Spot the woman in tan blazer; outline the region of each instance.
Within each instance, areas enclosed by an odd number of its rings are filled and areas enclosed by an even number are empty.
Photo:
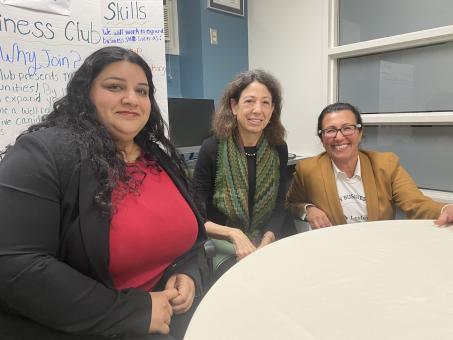
[[[318,117],[318,134],[326,151],[320,155],[302,160],[297,164],[294,178],[287,196],[287,207],[296,215],[306,220],[313,229],[341,224],[369,221],[392,219],[395,217],[395,205],[411,218],[437,219],[436,224],[441,225],[453,222],[453,205],[444,205],[424,196],[405,169],[400,165],[398,156],[390,152],[380,152],[359,150],[359,144],[362,138],[362,121],[359,111],[352,105],[345,103],[337,103],[327,106]]]

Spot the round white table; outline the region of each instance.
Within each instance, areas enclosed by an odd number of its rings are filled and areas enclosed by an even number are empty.
[[[453,340],[453,227],[436,228],[431,220],[393,220],[332,227],[302,233],[274,243],[248,256],[228,271],[209,291],[197,309],[186,333],[185,340],[300,339],[320,340],[367,339]]]

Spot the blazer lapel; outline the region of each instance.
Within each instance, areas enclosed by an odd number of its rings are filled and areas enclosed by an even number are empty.
[[[103,216],[95,204],[94,199],[98,185],[98,182],[88,159],[83,158],[81,165],[79,191],[79,208],[80,224],[84,246],[90,262],[93,268],[93,275],[97,276],[98,280],[110,286],[114,286],[108,269],[109,251],[109,223],[108,218]]]
[[[335,176],[333,172],[332,163],[330,158],[327,154],[321,155],[320,161],[322,177],[326,198],[328,202],[331,214],[332,214],[331,218],[333,219],[332,224],[336,225],[341,224],[346,224],[346,222],[342,209],[341,205],[338,198],[338,193],[336,185]]]
[[[199,234],[198,238],[203,237],[201,238],[206,238],[205,230],[204,225],[204,220],[195,204],[192,196],[189,191],[185,182],[176,172],[173,166],[167,160],[168,156],[162,155],[160,159],[159,165],[164,169],[172,180],[179,191],[189,205],[191,209],[194,213],[198,223],[199,227]]]
[[[379,206],[378,201],[377,188],[375,178],[370,160],[362,151],[359,154],[361,166],[361,172],[364,189],[366,198],[368,218],[368,221],[375,221],[379,219]]]

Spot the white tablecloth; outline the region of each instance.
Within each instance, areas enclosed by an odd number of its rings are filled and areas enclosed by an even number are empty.
[[[223,276],[211,289],[201,303],[190,324],[186,335],[185,340],[260,339],[308,339],[312,340],[375,339],[431,340],[436,339],[453,340],[453,228],[435,228],[432,221],[424,220],[415,221],[395,220],[332,227],[299,234],[274,243],[254,253],[241,261]]]

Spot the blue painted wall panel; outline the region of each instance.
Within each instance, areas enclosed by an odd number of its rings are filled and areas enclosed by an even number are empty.
[[[166,60],[167,82],[167,89],[168,97],[182,97],[181,93],[180,74],[180,60],[179,56],[171,55],[166,55]]]
[[[248,69],[248,36],[247,16],[237,16],[207,9],[207,0],[178,0],[180,51],[180,56],[167,56],[168,92],[170,96],[193,98],[211,98],[217,101],[221,95],[225,86],[235,74]],[[217,29],[219,45],[210,45],[209,28]]]
[[[226,84],[238,73],[248,69],[248,33],[247,16],[238,16],[207,9],[207,5],[205,0],[201,0],[204,5],[204,14],[202,17],[202,22],[203,30],[202,34],[203,44],[204,88],[204,95],[208,98],[212,98],[217,101],[220,97]],[[217,29],[218,41],[218,45],[210,45],[210,28]]]
[[[180,75],[181,93],[182,97],[191,98],[202,98],[203,90],[203,75],[201,35],[201,5],[200,0],[184,0],[178,2],[178,6],[180,49]]]

